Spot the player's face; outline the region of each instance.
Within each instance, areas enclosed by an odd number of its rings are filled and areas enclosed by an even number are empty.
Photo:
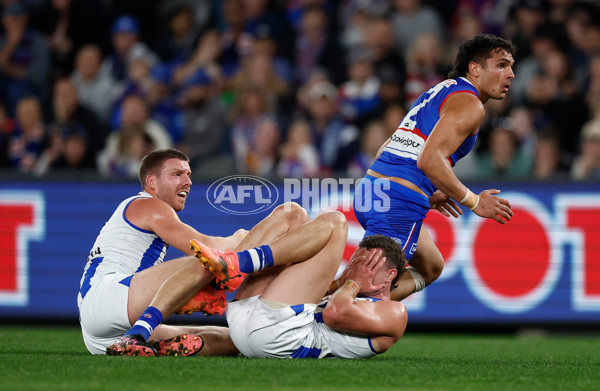
[[[511,82],[514,77],[512,66],[514,65],[513,55],[503,50],[492,52],[492,56],[486,59],[484,65],[481,69],[479,80],[479,86],[484,96],[490,99],[501,99],[505,98],[510,86]]]
[[[159,175],[156,178],[156,193],[157,197],[171,206],[177,212],[183,209],[187,198],[189,194],[192,182],[190,177],[191,175],[191,170],[188,162],[177,159],[168,159],[163,165]]]

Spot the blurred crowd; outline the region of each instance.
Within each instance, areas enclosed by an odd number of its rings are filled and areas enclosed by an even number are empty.
[[[136,177],[141,157],[154,148],[176,147],[189,154],[195,174],[209,176],[252,174],[268,178],[345,176],[362,177],[383,142],[394,132],[410,105],[421,93],[446,78],[460,44],[479,33],[492,33],[512,40],[518,46],[515,75],[507,100],[488,102],[476,149],[455,167],[460,179],[496,178],[600,180],[600,6],[597,1],[563,0],[179,0],[0,0],[2,28],[0,34],[0,168],[42,177],[63,170],[92,170],[106,177]]]

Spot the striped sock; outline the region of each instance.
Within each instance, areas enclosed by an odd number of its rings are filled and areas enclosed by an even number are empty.
[[[250,273],[262,270],[269,267],[272,267],[274,262],[271,248],[267,245],[263,245],[249,250],[243,251],[237,253],[241,272],[246,273]]]
[[[139,318],[132,327],[124,335],[140,335],[147,341],[152,333],[155,327],[161,323],[163,319],[163,315],[157,308],[150,306],[146,310]]]

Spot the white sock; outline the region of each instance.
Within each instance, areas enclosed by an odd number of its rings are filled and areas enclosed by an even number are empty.
[[[411,275],[415,283],[415,289],[413,293],[421,291],[425,288],[426,285],[423,276],[414,268],[409,266],[406,269]]]

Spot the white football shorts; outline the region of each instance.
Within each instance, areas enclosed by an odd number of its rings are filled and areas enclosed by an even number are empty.
[[[79,308],[82,333],[85,345],[92,354],[106,354],[106,348],[131,327],[127,311],[129,287],[119,283],[129,275],[123,274],[94,275],[91,287],[81,302]]]
[[[286,306],[282,308],[272,308],[260,300],[260,296],[254,296],[243,300],[230,302],[227,305],[226,316],[229,327],[229,334],[239,351],[246,357],[259,357],[288,358],[307,341],[313,339],[313,328],[315,304],[304,304],[303,310],[299,312],[290,306]]]

